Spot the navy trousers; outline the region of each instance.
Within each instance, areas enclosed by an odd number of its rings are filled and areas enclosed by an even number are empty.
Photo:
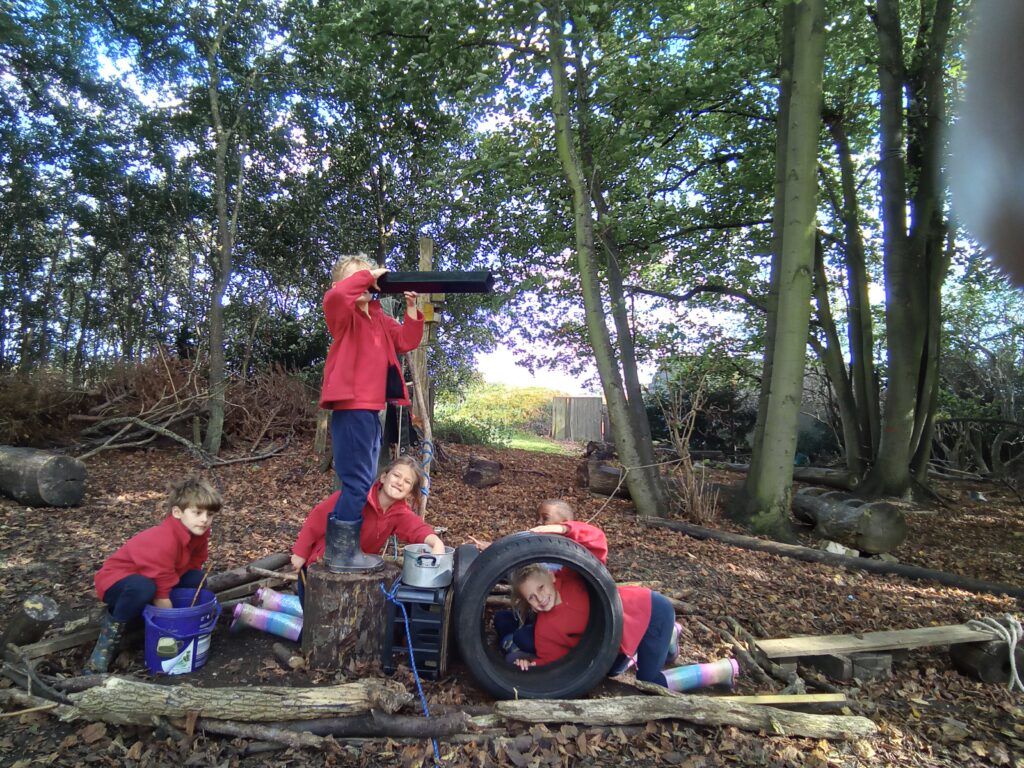
[[[665,686],[666,682],[662,672],[665,663],[665,659],[675,621],[675,614],[671,602],[664,596],[652,590],[651,595],[652,606],[650,622],[646,631],[641,640],[636,653],[637,668],[636,677],[641,680]]]
[[[536,652],[534,635],[535,625],[531,624],[521,625],[517,615],[513,610],[504,609],[496,612],[494,616],[494,626],[500,643],[508,634],[513,634],[513,642],[520,650],[535,656]]]
[[[132,574],[114,583],[104,594],[103,600],[115,622],[130,622],[140,617],[145,606],[153,602],[156,592],[156,581],[138,574]],[[195,589],[202,582],[203,570],[194,569],[183,574],[175,587]]]
[[[341,484],[342,492],[332,513],[338,520],[353,521],[360,520],[369,490],[376,478],[377,463],[381,445],[382,430],[377,413],[369,410],[337,410],[332,412],[331,423],[332,449],[336,474]]]

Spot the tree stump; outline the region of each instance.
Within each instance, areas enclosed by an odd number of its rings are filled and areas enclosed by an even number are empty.
[[[622,478],[623,470],[603,460],[592,458],[582,461],[577,468],[577,482],[592,492],[600,495],[626,499],[630,498],[628,487]]]
[[[57,616],[59,611],[57,603],[49,597],[37,595],[28,595],[21,603],[19,607],[8,622],[0,641],[0,650],[5,652],[9,643],[18,646],[31,644],[39,640]]]
[[[950,645],[950,657],[955,668],[962,674],[986,683],[1007,683],[1010,678],[1011,669],[1008,645],[1000,639],[983,643],[963,643]],[[1018,671],[1024,669],[1024,648],[1018,645],[1015,650],[1015,660]]]
[[[472,455],[469,459],[469,465],[463,476],[463,482],[467,485],[480,489],[493,486],[501,482],[501,471],[504,467],[501,463],[492,461]]]
[[[616,450],[614,445],[608,442],[590,441],[586,444],[585,451],[585,456],[589,459],[597,459],[604,460],[616,458]]]
[[[381,587],[388,589],[400,571],[397,565],[385,562],[383,570],[367,574],[333,574],[320,562],[308,568],[306,578],[302,649],[312,668],[328,670],[341,670],[353,661],[380,661],[382,654],[388,605]]]
[[[82,462],[72,457],[29,448],[0,446],[0,491],[23,504],[30,506],[74,506],[82,500],[85,490],[86,468]]]
[[[866,502],[843,492],[829,492],[818,495],[817,489],[806,489],[794,495],[792,501],[793,514],[799,520],[815,524],[815,534],[824,538],[836,541],[863,552],[877,554],[889,552],[899,546],[906,537],[907,529],[905,517],[899,508],[884,501]]]

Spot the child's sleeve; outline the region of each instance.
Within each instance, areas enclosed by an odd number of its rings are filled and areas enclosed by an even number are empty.
[[[418,311],[418,316],[415,320],[404,313],[402,324],[390,317],[387,326],[390,337],[397,353],[402,354],[416,349],[422,340],[424,325],[424,317],[422,312]]]
[[[423,543],[427,536],[436,533],[433,527],[425,522],[419,515],[409,510],[396,521],[395,532],[401,541],[412,543]]]
[[[336,492],[315,506],[308,515],[292,548],[292,553],[307,560],[311,554],[318,541],[325,539],[328,514],[335,504],[340,492]]]
[[[606,536],[600,528],[580,521],[572,521],[564,523],[568,530],[564,535],[584,547],[602,563],[606,565],[608,549]]]
[[[373,274],[368,270],[361,270],[336,283],[325,293],[323,301],[324,314],[332,337],[337,337],[344,331],[355,311],[356,300],[374,284]]]

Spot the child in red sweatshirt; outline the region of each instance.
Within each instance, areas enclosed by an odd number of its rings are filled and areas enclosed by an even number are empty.
[[[101,632],[87,665],[87,670],[95,673],[106,672],[126,625],[139,617],[147,604],[165,608],[173,608],[169,595],[172,588],[197,588],[203,577],[201,567],[207,558],[209,538],[213,515],[222,507],[222,496],[204,480],[192,477],[171,486],[166,503],[171,509],[164,521],[133,536],[105,561],[94,578],[97,595],[108,607],[101,620]]]
[[[389,400],[399,405],[410,405],[397,355],[417,348],[422,338],[423,319],[416,307],[417,293],[405,292],[406,315],[401,324],[386,314],[370,293],[378,278],[387,271],[362,256],[341,258],[332,271],[332,287],[325,293],[323,302],[325,317],[333,340],[325,364],[319,407],[332,411],[331,434],[335,470],[344,493],[338,495],[326,528],[325,564],[333,572],[367,571],[382,567],[381,558],[367,555],[359,548],[361,515],[367,493],[373,483],[382,435],[378,414]]]
[[[521,670],[554,662],[566,655],[579,643],[589,621],[589,595],[585,582],[571,567],[564,567],[553,573],[541,563],[533,563],[516,570],[512,580],[513,595],[522,608],[528,608],[537,614],[534,629],[535,659],[518,658],[514,662]],[[655,591],[640,586],[621,586],[618,590],[622,605],[623,625],[620,653],[627,658],[635,658],[638,679],[676,690],[683,690],[683,678],[689,679],[689,675],[676,674],[682,667],[662,671],[664,666],[674,660],[678,650],[677,639],[673,637],[675,624],[674,609],[668,599]],[[583,546],[603,564],[607,561],[607,539],[601,528],[582,522],[570,521],[534,527],[532,533],[563,535]],[[728,680],[714,681],[731,683],[737,669],[733,664]]]
[[[436,555],[445,553],[445,545],[433,528],[411,509],[410,504],[419,499],[425,479],[422,469],[415,460],[407,456],[402,456],[392,462],[363,499],[362,517],[363,521],[360,536],[360,550],[369,553],[380,553],[393,533],[407,543],[426,543]],[[308,516],[292,549],[291,563],[295,571],[302,570],[323,557],[325,549],[325,537],[330,515],[343,491],[336,491],[314,507]],[[300,578],[300,597],[302,583]]]

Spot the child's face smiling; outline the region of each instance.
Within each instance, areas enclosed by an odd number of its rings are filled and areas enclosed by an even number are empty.
[[[200,509],[193,506],[188,506],[183,510],[177,507],[172,508],[172,515],[181,521],[184,526],[192,535],[201,536],[205,534],[211,527],[214,513],[206,509]]]
[[[532,610],[539,613],[548,612],[561,602],[560,597],[555,587],[553,578],[549,572],[544,574],[531,574],[520,583],[518,588],[521,595],[527,602]]]
[[[407,499],[413,488],[416,479],[414,471],[410,467],[399,465],[394,467],[381,477],[381,492],[394,501]]]

